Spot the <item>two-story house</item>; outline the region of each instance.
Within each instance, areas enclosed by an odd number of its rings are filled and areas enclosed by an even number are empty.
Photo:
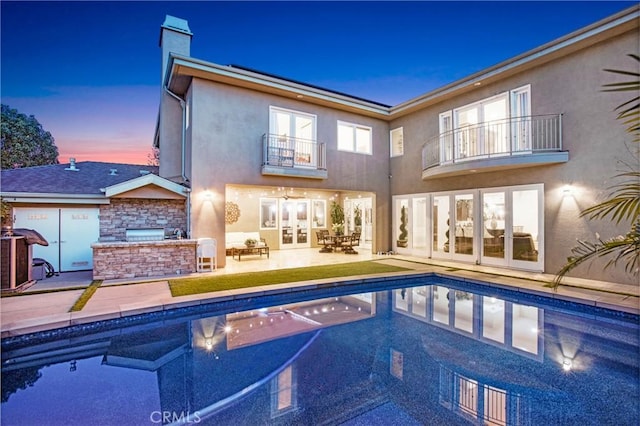
[[[316,230],[331,229],[330,208],[334,202],[344,207],[347,232],[360,229],[365,248],[374,252],[391,251],[422,257],[551,273],[558,272],[578,239],[621,234],[626,228],[603,221],[594,222],[578,216],[581,210],[599,201],[613,183],[622,161],[631,161],[627,145],[631,139],[616,118],[615,107],[629,98],[627,93],[602,93],[602,85],[616,80],[604,68],[628,69],[638,65],[626,55],[638,52],[639,7],[633,7],[568,35],[458,81],[398,105],[390,106],[239,66],[217,64],[190,57],[191,31],[186,21],[168,15],[161,29],[162,72],[161,98],[155,144],[160,150],[160,176],[190,186],[187,203],[189,236],[217,238],[219,257],[223,261],[226,236],[233,232],[258,232],[274,250],[314,247]],[[621,282],[634,281],[619,268],[603,271],[600,262],[591,267],[576,270],[572,275]]]

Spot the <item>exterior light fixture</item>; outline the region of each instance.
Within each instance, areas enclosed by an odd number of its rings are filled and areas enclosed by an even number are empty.
[[[206,340],[205,338],[205,347],[207,351],[211,351],[213,348],[213,342],[211,338],[207,338]]]
[[[572,363],[571,359],[567,358],[566,357],[563,361],[562,366],[563,370],[568,372],[569,371],[572,369]]]
[[[570,185],[564,185],[562,188],[562,192],[564,197],[571,196],[573,195],[573,187]]]

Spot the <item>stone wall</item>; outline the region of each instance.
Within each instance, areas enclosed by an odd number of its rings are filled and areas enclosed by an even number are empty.
[[[159,199],[124,199],[112,198],[109,205],[100,205],[100,241],[124,241],[126,229],[147,228],[164,228],[167,235],[177,228],[181,229],[184,235],[187,221],[186,214],[186,204],[184,200]]]
[[[93,279],[98,280],[117,279],[143,277],[159,277],[167,275],[184,274],[196,272],[196,240],[165,240],[166,241],[130,242],[98,243],[92,244],[93,254]]]

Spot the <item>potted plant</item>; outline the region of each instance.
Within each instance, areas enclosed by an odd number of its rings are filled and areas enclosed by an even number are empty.
[[[249,248],[255,247],[258,241],[257,240],[252,238],[249,238],[245,240],[245,245]]]
[[[360,205],[356,205],[354,209],[354,219],[355,231],[357,232],[361,232],[362,228],[362,211],[359,206]]]
[[[341,205],[333,201],[331,207],[332,229],[336,235],[341,235],[344,231],[344,211]]]
[[[408,246],[408,241],[407,237],[408,237],[407,227],[408,219],[407,215],[406,206],[401,207],[400,225],[399,227],[400,233],[398,237],[397,244],[398,247],[403,247],[403,248]]]

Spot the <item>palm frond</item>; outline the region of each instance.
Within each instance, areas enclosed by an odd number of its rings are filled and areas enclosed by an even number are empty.
[[[635,223],[640,215],[640,171],[633,170],[614,176],[617,178],[627,178],[627,180],[618,184],[611,186],[608,198],[604,201],[595,205],[585,209],[580,213],[580,217],[587,216],[589,220],[598,219],[603,219],[609,216],[618,224],[622,221],[627,221]]]
[[[557,289],[565,275],[580,265],[597,258],[612,256],[604,266],[604,270],[619,263],[624,262],[625,266],[625,271],[630,274],[637,274],[640,266],[640,222],[636,222],[631,231],[625,235],[605,240],[598,238],[596,242],[578,240],[576,246],[571,249],[572,256],[568,257],[567,262],[563,267],[556,275],[552,284],[554,289]]]

